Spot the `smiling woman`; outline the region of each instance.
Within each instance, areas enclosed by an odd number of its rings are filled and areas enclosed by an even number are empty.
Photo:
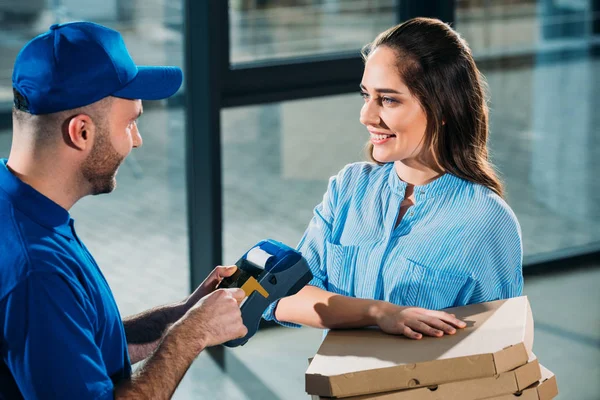
[[[418,99],[413,96],[397,72],[396,59],[396,52],[388,47],[378,47],[367,60],[361,88],[365,103],[362,109],[360,119],[362,124],[366,126],[370,134],[371,152],[374,159],[382,163],[410,159],[420,154],[427,124],[427,117]]]
[[[411,172],[402,170],[405,164],[416,162],[428,166],[437,173],[448,172],[467,180],[488,187],[502,197],[502,186],[488,161],[487,139],[488,135],[488,108],[485,100],[484,81],[474,62],[468,44],[456,33],[448,35],[446,25],[440,22],[438,29],[434,29],[436,22],[425,19],[416,19],[408,23],[400,25],[381,33],[375,41],[364,48],[363,55],[366,64],[361,88],[365,103],[361,113],[361,121],[372,135],[369,156],[375,162],[401,161],[395,166],[400,177]],[[371,95],[366,86],[370,86],[376,101],[370,101]],[[402,139],[394,141],[383,147],[390,137]],[[424,27],[428,27],[427,34],[423,32]]]
[[[440,309],[521,295],[523,285],[521,231],[515,215],[502,198],[502,187],[487,159],[488,114],[482,79],[466,42],[447,25],[438,20],[417,17],[384,32],[364,50],[365,65],[360,91],[365,101],[359,117],[369,134],[368,154],[372,162],[349,164],[330,180],[328,188],[299,245],[313,272],[314,280],[296,295],[273,304],[264,317],[288,326],[307,325],[322,328],[343,328],[377,325],[386,332],[420,339],[422,335],[439,336],[454,333],[465,324]]]

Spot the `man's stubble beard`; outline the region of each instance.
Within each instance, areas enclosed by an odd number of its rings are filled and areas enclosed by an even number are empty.
[[[95,141],[90,154],[83,164],[82,169],[83,178],[91,185],[91,194],[96,195],[108,193],[112,192],[116,187],[116,173],[119,167],[125,158],[117,152],[110,141],[109,129],[103,125],[97,125]]]

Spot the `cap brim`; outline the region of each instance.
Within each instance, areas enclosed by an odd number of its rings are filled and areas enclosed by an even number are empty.
[[[160,67],[144,66],[138,68],[138,73],[134,79],[124,88],[112,94],[113,96],[128,99],[153,100],[159,100],[168,98],[175,94],[179,89],[182,83],[183,77],[182,70],[177,67]]]

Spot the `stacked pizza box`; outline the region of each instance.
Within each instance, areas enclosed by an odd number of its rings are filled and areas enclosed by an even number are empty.
[[[440,338],[424,337],[420,340],[413,340],[400,336],[389,335],[377,329],[371,328],[356,330],[333,330],[328,333],[317,353],[311,361],[306,373],[306,390],[314,399],[343,398],[350,400],[455,400],[485,399],[520,400],[546,400],[554,398],[559,392],[554,374],[542,366],[533,352],[533,318],[527,296],[454,308],[446,310],[467,323],[467,328],[459,329],[455,335],[446,335]]]

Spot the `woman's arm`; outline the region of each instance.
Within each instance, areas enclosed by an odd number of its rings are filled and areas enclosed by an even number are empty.
[[[467,325],[453,315],[440,311],[427,310],[420,308],[399,306],[383,301],[356,298],[335,294],[313,286],[307,286],[293,296],[287,297],[280,300],[275,311],[276,319],[283,322],[289,322],[324,329],[333,329],[354,328],[370,326],[378,326],[384,331],[391,334],[401,334],[414,339],[420,339],[423,334],[430,336],[440,336],[444,334],[454,334],[457,328],[463,328]]]
[[[283,322],[289,322],[321,329],[337,329],[361,327],[376,325],[374,310],[380,302],[375,300],[354,298],[335,294],[314,286],[307,286],[293,296],[287,297],[280,300],[275,312],[276,319]]]
[[[340,193],[348,194],[353,192],[352,186],[356,180],[352,175],[363,173],[360,165],[349,165],[336,176],[331,178],[322,202],[315,208],[313,217],[298,247],[311,267],[314,278],[308,285],[295,295],[283,299],[269,308],[265,315],[265,319],[273,319],[284,324],[288,323],[330,329],[378,326],[387,333],[402,334],[415,339],[421,338],[421,333],[433,336],[440,336],[445,333],[451,334],[455,332],[455,327],[460,328],[466,325],[447,313],[410,307],[402,307],[382,301],[349,297],[332,293],[326,290],[328,286],[328,277],[326,265],[326,243],[332,241],[333,230]]]
[[[476,283],[475,287],[471,295],[465,300],[465,304],[485,302],[521,296],[523,289],[523,250],[521,230],[519,223],[515,215],[506,202],[496,196],[488,196],[479,206],[480,214],[471,218],[479,223],[473,224],[473,230],[469,234],[470,240],[465,241],[464,253],[468,254],[467,265],[471,267],[471,273]]]

